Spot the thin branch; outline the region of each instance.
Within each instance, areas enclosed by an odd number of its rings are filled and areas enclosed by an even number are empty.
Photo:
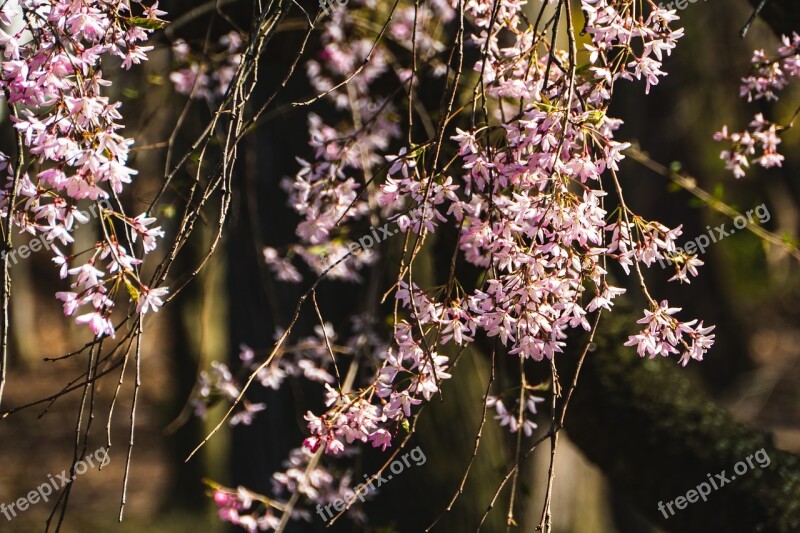
[[[698,181],[693,177],[672,171],[660,163],[650,158],[647,154],[636,148],[630,147],[624,152],[634,160],[658,174],[668,178],[676,184],[702,201],[712,209],[730,218],[743,217],[741,213],[696,185]],[[800,250],[788,243],[778,235],[755,224],[746,224],[745,229],[762,239],[781,248],[800,262]]]

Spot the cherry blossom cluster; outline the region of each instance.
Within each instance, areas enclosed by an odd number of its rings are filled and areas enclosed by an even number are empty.
[[[721,151],[720,158],[726,162],[726,169],[731,170],[736,178],[744,177],[745,169],[750,167],[751,161],[765,168],[780,167],[785,157],[778,152],[777,148],[781,141],[778,133],[780,125],[766,120],[762,113],[757,113],[747,129],[743,132],[728,133],[727,125],[723,125],[722,130],[714,134],[713,140],[727,142],[731,145],[730,150]]]
[[[778,96],[775,93],[784,89],[788,84],[791,78],[800,78],[800,34],[795,33],[791,36],[784,35],[781,39],[782,43],[777,50],[777,57],[769,59],[763,49],[755,51],[751,60],[753,70],[751,74],[743,78],[739,96],[746,96],[749,102],[763,98],[767,100],[777,100]]]
[[[352,489],[353,483],[353,473],[348,470],[337,472],[338,476],[334,477],[331,472],[318,466],[307,472],[314,454],[304,446],[290,451],[288,459],[282,464],[285,470],[274,474],[272,482],[274,493],[283,497],[288,497],[297,492],[311,500],[318,503],[329,502],[339,498],[349,501],[354,499],[355,493]]]
[[[645,309],[645,316],[637,322],[646,326],[640,333],[630,336],[624,346],[637,346],[637,352],[641,357],[647,356],[653,358],[659,355],[666,356],[680,353],[679,346],[684,350],[679,362],[684,366],[692,359],[701,361],[705,352],[713,345],[715,335],[709,333],[714,330],[714,326],[704,327],[702,320],[698,325],[696,320],[682,322],[671,316],[682,309],[678,308],[670,308],[668,303],[665,299],[655,311]]]
[[[312,466],[314,454],[305,448],[296,448],[290,452],[288,459],[283,463],[284,471],[273,474],[272,481],[272,490],[276,495],[275,499],[256,494],[241,486],[236,489],[221,487],[215,489],[213,495],[214,501],[218,508],[218,515],[224,521],[241,527],[250,532],[275,530],[280,522],[280,513],[285,511],[291,495],[298,494],[318,507],[330,507],[333,502],[363,502],[365,498],[374,495],[375,491],[359,494],[351,487],[355,484],[352,471],[348,469],[331,471],[320,466]],[[310,521],[312,515],[306,508],[294,508],[292,512],[292,519]],[[350,509],[349,516],[358,523],[366,523],[366,518],[362,510],[356,505]]]
[[[193,408],[195,415],[202,417],[206,415],[208,408],[221,399],[231,403],[237,399],[240,393],[239,386],[228,366],[218,361],[212,361],[210,369],[201,371],[196,389],[189,402]],[[243,425],[250,425],[256,413],[263,411],[267,405],[263,403],[251,403],[245,399],[241,404],[241,408],[229,418],[228,422],[230,426]]]
[[[373,319],[359,315],[352,325],[352,335],[340,344],[336,333],[330,324],[314,327],[314,335],[299,338],[282,350],[268,366],[259,369],[258,361],[263,352],[241,345],[240,355],[244,371],[257,371],[256,378],[262,386],[277,389],[288,379],[306,379],[324,384],[326,411],[318,416],[309,410],[305,416],[310,434],[301,447],[292,451],[283,471],[273,474],[273,498],[254,494],[244,489],[216,491],[215,498],[223,520],[248,528],[267,530],[276,527],[274,509],[282,509],[291,494],[298,493],[303,497],[302,505],[292,509],[293,519],[310,519],[309,508],[328,505],[335,501],[353,502],[356,498],[352,472],[338,468],[336,464],[317,462],[310,468],[310,460],[319,449],[336,458],[351,458],[358,450],[355,443],[369,443],[373,447],[386,451],[401,428],[407,429],[413,406],[431,398],[439,389],[439,382],[451,377],[447,370],[447,357],[434,354],[429,357],[413,339],[411,327],[407,322],[397,332],[397,353],[374,332]],[[219,398],[231,403],[241,392],[241,376],[236,376],[222,363],[214,362],[209,370],[201,373],[198,390],[191,402],[197,415],[205,416],[208,407]],[[366,385],[346,394],[334,376],[332,352],[338,357],[354,354],[358,350],[366,351],[368,358],[377,362]],[[245,400],[242,407],[229,420],[229,424],[250,423],[253,415],[267,406],[263,404],[251,404]],[[350,511],[350,518],[360,521],[365,518],[357,508]]]
[[[240,346],[239,356],[242,364],[239,374],[235,376],[226,364],[213,360],[210,369],[202,371],[190,402],[196,416],[205,418],[209,407],[220,399],[231,405],[241,393],[240,376],[245,373],[256,372],[256,379],[265,388],[278,390],[287,378],[301,378],[327,385],[336,382],[332,372],[332,360],[328,350],[328,342],[336,347],[337,352],[350,353],[351,347],[340,347],[335,344],[337,336],[329,322],[323,331],[322,326],[315,326],[313,335],[299,339],[296,345],[287,348],[269,365],[262,368],[259,361],[261,353],[244,344]],[[267,408],[265,403],[252,403],[244,399],[237,410],[227,422],[232,426],[240,424],[250,425],[255,414]]]
[[[330,409],[319,418],[309,410],[305,416],[311,436],[304,440],[303,445],[314,453],[323,444],[326,453],[337,455],[343,451],[345,442],[350,444],[357,440],[363,442],[371,442],[374,446],[387,447],[391,442],[390,434],[384,429],[380,428],[381,423],[385,421],[385,417],[378,406],[359,396],[352,398],[328,386],[325,403]]]
[[[212,50],[205,50],[204,54],[193,50],[187,42],[181,39],[176,40],[173,44],[172,49],[177,68],[168,76],[174,85],[176,92],[197,99],[204,99],[210,103],[214,103],[225,94],[241,62],[245,44],[243,36],[238,31],[232,31],[220,37]]]
[[[628,274],[635,260],[649,267],[656,261],[664,268],[668,263],[672,263],[675,268],[675,275],[668,281],[678,281],[682,283],[690,283],[689,273],[693,276],[698,276],[697,267],[705,264],[694,254],[686,253],[676,246],[676,241],[683,233],[681,226],[671,229],[657,222],[648,222],[639,217],[634,217],[633,222],[627,223],[622,221],[609,225],[606,229],[611,229],[612,233],[608,250]],[[593,302],[587,307],[591,311],[600,306]],[[639,235],[639,240],[633,240],[633,235]]]
[[[720,158],[725,161],[727,169],[732,171],[736,178],[743,177],[752,162],[764,168],[781,167],[784,158],[777,150],[781,140],[779,135],[787,127],[765,119],[762,113],[757,113],[745,131],[729,133],[727,125],[723,125],[722,129],[713,136],[714,140],[729,144],[730,148],[721,152]],[[752,72],[741,80],[740,97],[747,96],[748,102],[761,99],[769,101],[778,99],[777,93],[785,88],[792,78],[800,78],[800,34],[795,32],[791,36],[783,35],[775,58],[769,58],[763,50],[755,50],[752,59]]]
[[[337,353],[351,353],[351,346],[338,346],[336,343],[338,336],[330,323],[326,323],[323,331],[322,326],[315,326],[313,335],[300,338],[296,344],[287,348],[268,366],[259,370],[256,377],[263,387],[278,390],[286,378],[301,378],[321,384],[331,384],[335,382],[333,362],[328,346]],[[244,345],[240,356],[252,371],[258,367],[258,362],[253,351]],[[277,337],[283,332],[275,332]]]
[[[221,520],[238,526],[251,533],[256,531],[277,529],[280,523],[280,518],[275,515],[270,501],[257,494],[250,491],[242,486],[238,486],[235,490],[222,487],[215,490],[213,494],[213,499],[218,508],[218,515]]]
[[[601,0],[582,2],[592,43],[586,46],[592,66],[588,79],[569,71],[567,56],[538,55],[534,30],[520,21],[521,2],[504,2],[494,14],[491,1],[466,3],[481,33],[473,38],[488,54],[474,68],[483,73],[487,95],[497,97],[496,116],[501,125],[483,125],[470,130],[458,130],[455,137],[463,167],[464,197],[458,196],[451,177],[443,174],[425,182],[406,165],[393,165],[378,201],[385,205],[411,198],[443,221],[451,221],[461,227],[460,246],[466,260],[488,271],[484,286],[461,298],[438,304],[407,297],[407,288],[400,283],[397,296],[419,324],[444,329],[457,342],[471,339],[478,330],[499,339],[511,354],[540,361],[562,351],[569,328],[591,329],[586,315],[600,307],[611,308],[613,298],[625,290],[606,283],[607,260],[616,260],[627,274],[633,264],[649,266],[672,253],[681,228],[671,230],[656,222],[647,222],[623,206],[611,222],[603,206],[602,173],[615,175],[626,144],[612,139],[622,122],[605,115],[615,80],[645,77],[647,87],[658,82],[662,57],[669,54],[683,30],[670,30],[667,24],[675,19],[674,13],[654,8],[646,19],[635,14],[635,3],[607,3]],[[659,329],[663,342],[679,345],[678,339]],[[594,286],[594,297],[583,302],[587,282]],[[435,224],[431,223],[414,231],[433,231]],[[711,344],[702,338],[697,347],[707,348]],[[445,215],[439,212],[439,203],[447,206]],[[522,59],[536,56],[535,63]]]
[[[257,370],[256,378],[262,386],[276,390],[288,379],[304,379],[323,384],[326,390],[327,412],[318,417],[309,411],[306,416],[312,435],[299,447],[293,450],[283,465],[285,470],[273,474],[273,498],[256,494],[242,487],[238,489],[217,489],[214,497],[222,520],[241,526],[250,531],[274,529],[279,522],[274,511],[283,511],[292,494],[302,495],[302,504],[292,509],[292,519],[310,520],[313,506],[330,506],[331,502],[364,500],[365,494],[356,495],[353,471],[333,463],[311,462],[321,444],[332,454],[347,459],[360,451],[351,443],[371,441],[375,447],[386,448],[392,439],[388,430],[377,426],[387,426],[387,417],[381,414],[383,401],[372,404],[365,398],[375,397],[371,388],[344,395],[334,375],[332,351],[340,358],[364,349],[371,360],[387,352],[387,344],[373,332],[372,320],[366,316],[358,316],[353,319],[352,336],[341,342],[330,324],[315,327],[313,335],[301,337],[280,351],[270,365],[260,369],[259,361],[265,353],[245,345],[241,346],[242,373],[235,375],[222,363],[214,362],[209,370],[201,373],[198,389],[191,402],[198,416],[207,415],[207,407],[220,398],[230,403],[241,393],[242,374]],[[251,404],[245,400],[242,407],[229,420],[230,425],[251,423],[254,414],[265,408],[265,404]],[[358,508],[352,508],[349,517],[362,522],[366,518]],[[283,333],[278,330],[276,339]]]
[[[537,414],[536,404],[546,401],[542,398],[527,393],[527,397],[524,401],[524,409],[520,413],[519,402],[519,398],[516,399],[517,404],[516,408],[508,409],[502,399],[496,396],[488,396],[486,404],[488,408],[494,408],[496,412],[495,419],[499,421],[501,427],[507,427],[510,433],[516,433],[521,428],[524,434],[529,437],[538,426],[529,416],[533,416]]]
[[[157,220],[143,214],[133,218],[112,209],[106,200],[120,193],[137,172],[127,165],[132,140],[121,135],[121,105],[103,94],[103,87],[110,85],[100,68],[102,59],[115,56],[126,70],[144,60],[152,47],[140,45],[155,28],[163,24],[157,2],[148,8],[139,1],[105,0],[22,0],[16,9],[11,2],[2,2],[0,20],[8,27],[19,27],[10,34],[0,30],[2,50],[2,75],[0,87],[8,105],[17,110],[11,118],[26,151],[19,156],[24,166],[15,169],[6,155],[0,157],[8,178],[0,196],[0,209],[7,218],[13,212],[13,223],[23,233],[58,241],[66,250],[74,240],[74,221],[87,222],[78,202],[93,202],[99,209],[101,237],[93,247],[73,254],[52,246],[62,279],[72,276],[71,290],[57,293],[67,316],[76,315],[76,323],[87,325],[95,335],[115,335],[110,318],[116,294],[122,289],[137,305],[137,312],[158,311],[168,290],[148,287],[139,280],[135,243],[140,238],[144,255],[153,251],[164,231],[152,225]]]
[[[632,1],[582,0],[582,8],[587,17],[586,29],[592,38],[592,44],[584,46],[590,53],[590,62],[594,65],[591,69],[597,77],[603,80],[610,86],[617,79],[645,79],[646,87],[644,92],[649,93],[650,87],[658,84],[659,78],[667,74],[661,70],[664,55],[669,56],[678,39],[684,35],[683,29],[672,30],[668,27],[670,23],[679,19],[675,11],[656,7],[651,9],[645,18],[641,10],[643,3]]]
[[[302,278],[291,259],[300,258],[317,276],[331,267],[327,277],[360,282],[359,270],[375,263],[377,256],[373,250],[365,249],[332,266],[326,259],[345,257],[362,229],[351,226],[371,214],[370,197],[360,194],[356,176],[369,176],[386,163],[389,143],[401,137],[396,105],[372,87],[388,78],[393,83],[417,87],[418,79],[387,45],[373,48],[374,36],[364,35],[352,10],[333,10],[321,30],[322,49],[318,56],[306,62],[306,72],[315,90],[327,97],[342,114],[337,122],[328,125],[317,114],[309,113],[309,146],[313,151],[313,158],[298,158],[300,169],[295,176],[283,180],[282,185],[289,197],[289,204],[302,218],[295,231],[300,241],[281,251],[265,248],[265,259],[278,278],[285,281],[299,282]],[[446,73],[446,66],[440,56],[445,46],[430,29],[439,23],[452,21],[455,12],[446,0],[436,0],[429,5],[404,5],[397,8],[387,29],[387,34],[393,44],[408,52],[412,46],[412,35],[420,66],[424,64],[434,77]],[[376,6],[372,2],[354,1],[351,7],[365,6],[373,10]],[[357,70],[357,75],[344,86],[336,87]],[[369,63],[362,64],[369,55]]]
[[[387,346],[375,337],[370,339],[364,330],[349,343],[354,347],[370,345],[373,358],[379,365],[374,377],[368,380],[366,385],[352,392],[347,392],[326,384],[325,404],[328,410],[319,416],[310,411],[305,415],[310,435],[303,443],[303,447],[314,453],[321,447],[326,454],[336,456],[353,454],[353,443],[367,443],[384,451],[391,446],[394,438],[400,428],[408,428],[414,406],[428,400],[440,390],[441,382],[452,377],[448,372],[448,357],[424,349],[419,340],[414,337],[411,324],[404,322],[395,327],[394,346]]]
[[[458,258],[483,272],[472,284],[460,280],[444,287],[422,288],[403,270],[393,286],[395,309],[389,335],[376,327],[374,316],[353,327],[353,334],[338,351],[332,333],[316,337],[315,367],[326,369],[324,410],[305,413],[309,435],[303,443],[304,455],[322,454],[322,461],[351,456],[365,443],[385,451],[396,444],[399,429],[407,429],[417,407],[441,392],[442,383],[451,378],[452,362],[443,352],[445,343],[463,347],[481,337],[496,338],[508,355],[535,361],[550,360],[563,351],[570,331],[591,329],[590,315],[613,307],[614,299],[626,291],[606,279],[612,264],[644,285],[640,268],[665,259],[684,266],[673,279],[686,282],[699,264],[675,254],[680,227],[671,229],[634,213],[626,204],[617,175],[627,144],[614,139],[622,121],[607,114],[616,80],[643,80],[646,92],[664,76],[663,63],[684,31],[669,27],[678,17],[671,11],[640,1],[582,0],[589,42],[581,51],[557,49],[526,19],[523,0],[468,0],[463,5],[470,25],[464,41],[480,58],[470,66],[482,79],[472,117],[465,111],[439,148],[434,140],[419,144],[403,138],[398,101],[408,104],[424,68],[429,79],[452,71],[454,62],[439,60],[448,50],[432,27],[455,20],[457,1],[400,7],[387,25],[387,40],[379,44],[361,28],[355,10],[363,5],[377,10],[376,3],[352,1],[352,9],[333,11],[321,24],[323,50],[305,65],[312,86],[337,110],[331,119],[308,113],[310,154],[299,158],[300,171],[282,181],[290,206],[301,217],[296,229],[297,242],[280,249],[269,245],[263,257],[278,280],[297,283],[326,271],[325,256],[341,257],[368,222],[381,218],[394,221],[412,244],[446,228],[458,233]],[[645,330],[630,339],[641,355],[680,355],[680,362],[700,360],[713,343],[712,328],[673,317],[678,310],[656,302],[646,290]],[[487,399],[501,425],[530,437],[535,429],[536,404],[542,400],[528,392],[510,409],[499,396]],[[360,282],[359,270],[377,259],[381,246],[337,264],[329,277]],[[324,361],[364,352],[355,382],[342,385],[338,371]],[[428,61],[418,60],[416,72],[402,52],[413,41]],[[385,96],[386,81],[403,84],[400,96]],[[280,384],[280,363],[271,362],[269,383]],[[608,213],[604,203],[612,190],[620,207]],[[433,166],[439,149],[451,162]]]

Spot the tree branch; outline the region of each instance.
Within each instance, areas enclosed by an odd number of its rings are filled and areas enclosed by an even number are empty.
[[[767,0],[760,13],[760,17],[769,25],[776,34],[781,35],[785,34],[790,35],[794,31],[800,31],[800,3],[796,0]],[[762,0],[748,0],[755,10]]]

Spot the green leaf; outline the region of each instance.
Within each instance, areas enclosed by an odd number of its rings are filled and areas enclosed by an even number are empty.
[[[594,125],[599,126],[602,122],[605,116],[605,112],[601,110],[593,110],[588,113],[588,121]]]
[[[131,284],[127,277],[124,277],[124,282],[125,286],[130,297],[134,302],[138,302],[140,295],[138,289]]]
[[[177,212],[175,206],[171,204],[167,204],[169,205],[164,206],[162,210],[162,213],[165,218],[172,219],[176,216]]]
[[[126,20],[131,24],[135,26],[151,30],[155,30],[160,29],[166,26],[169,22],[164,20],[156,19],[152,19],[144,17],[130,17]]]
[[[707,205],[706,204],[705,202],[697,198],[693,197],[689,199],[688,204],[690,207],[697,208],[703,208]]]

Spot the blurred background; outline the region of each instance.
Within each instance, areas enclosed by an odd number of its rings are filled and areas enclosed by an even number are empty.
[[[302,397],[312,393],[292,384],[278,393],[256,388],[247,397],[268,404],[250,427],[225,428],[188,464],[183,460],[225,412],[221,406],[211,410],[206,421],[187,415],[187,401],[201,371],[217,360],[237,366],[240,343],[263,350],[271,347],[276,329],[287,324],[301,289],[274,282],[263,263],[261,248],[291,243],[293,228],[279,180],[297,170],[295,155],[308,154],[305,114],[284,105],[313,93],[300,70],[272,107],[277,110],[242,145],[231,214],[223,243],[197,279],[168,306],[146,320],[140,398],[124,522],[117,525],[132,394],[132,374],[127,375],[109,425],[113,443],[109,467],[90,470],[75,483],[63,531],[226,531],[202,479],[269,493],[271,475],[303,436]],[[757,19],[744,41],[738,33],[753,10],[747,1],[711,1],[693,3],[679,13],[686,34],[665,66],[670,74],[645,97],[641,84],[620,84],[611,115],[625,120],[619,139],[632,141],[655,161],[695,177],[698,185],[743,212],[765,203],[771,217],[763,227],[788,238],[800,234],[800,134],[796,128],[783,135],[784,166],[768,171],[756,167],[738,181],[725,169],[712,135],[724,124],[740,132],[758,110],[769,114],[777,122],[788,122],[800,97],[797,83],[776,103],[747,104],[738,97],[739,79],[747,73],[753,48],[773,52],[779,42],[769,27]],[[797,262],[781,249],[742,230],[708,248],[700,276],[689,285],[666,284],[669,274],[656,266],[647,276],[653,291],[716,327],[717,343],[704,362],[683,369],[698,391],[705,391],[738,421],[773,434],[777,448],[800,454],[800,286]],[[477,352],[466,357],[444,393],[446,403],[432,402],[410,446],[420,445],[427,457],[426,465],[407,469],[365,508],[371,525],[363,529],[342,520],[335,531],[420,531],[437,516],[457,488],[473,447],[488,370],[488,357]],[[85,370],[85,355],[53,363],[42,360],[72,351],[91,339],[64,317],[53,292],[64,289],[46,252],[13,265],[11,370],[3,402],[5,410],[54,395]],[[170,42],[161,32],[150,61],[131,73],[121,73],[112,90],[122,102],[128,133],[138,140],[132,166],[140,171],[125,200],[139,212],[154,197],[163,175],[164,153],[158,146],[168,138],[187,101],[172,91]],[[52,402],[43,402],[14,413],[0,421],[0,502],[11,502],[70,466],[80,390]],[[569,439],[569,424],[557,458],[553,513],[555,532],[663,531],[644,513]],[[688,239],[707,232],[706,227],[733,222],[707,208],[668,179],[629,159],[621,172],[631,208],[671,227],[682,223]],[[482,447],[465,493],[439,526],[440,531],[473,531],[510,463],[514,441],[490,419],[483,431]],[[517,521],[528,532],[539,522],[550,450],[545,446],[524,465]],[[302,38],[301,14],[294,13],[265,56],[260,102],[280,80]],[[332,282],[319,291],[318,298],[327,316],[344,317],[365,305],[348,284]],[[108,408],[118,379],[115,371],[97,387],[90,451],[105,443]],[[171,35],[191,42],[230,31],[229,22],[210,10]],[[0,531],[40,531],[52,507],[41,502],[8,523],[0,516]],[[211,110],[196,102],[187,116],[175,153],[188,146],[210,117]],[[174,270],[191,269],[207,248],[212,231],[200,228]],[[484,530],[503,531],[508,500],[502,495]],[[196,6],[173,1],[162,3],[172,21]],[[223,9],[235,20],[246,20],[247,10],[230,1]],[[323,531],[323,523],[315,517],[311,524],[293,524],[288,531]],[[174,212],[166,207],[160,215],[168,235],[174,235]],[[0,117],[2,150],[10,146],[7,114]],[[367,455],[361,467],[366,474],[376,472],[380,458]],[[299,331],[308,335],[316,318],[303,317]],[[686,490],[704,480],[687,478]],[[650,443],[648,453],[659,454],[658,443]],[[601,431],[591,437],[599,442],[609,437]],[[644,305],[630,298],[635,313]],[[683,525],[681,530],[708,530]]]

